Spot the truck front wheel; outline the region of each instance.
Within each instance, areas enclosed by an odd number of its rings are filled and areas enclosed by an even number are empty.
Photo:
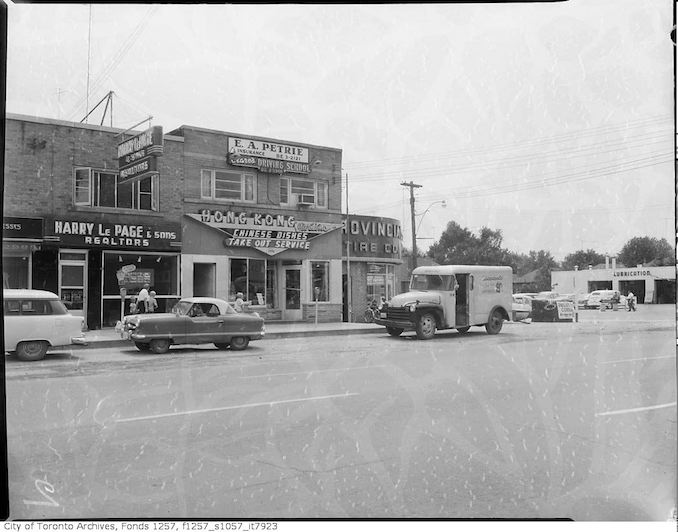
[[[501,331],[503,324],[503,318],[501,314],[498,310],[494,310],[492,313],[488,321],[485,326],[486,330],[488,334],[497,334]]]
[[[430,313],[425,313],[420,315],[417,321],[416,326],[416,334],[418,339],[423,340],[427,340],[431,339],[435,335],[436,327],[436,320],[434,315]]]

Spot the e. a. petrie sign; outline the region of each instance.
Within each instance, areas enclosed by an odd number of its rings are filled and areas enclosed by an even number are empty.
[[[140,179],[157,172],[157,157],[163,153],[163,135],[162,126],[154,126],[133,137],[122,142],[118,146],[118,150],[119,182],[125,182],[134,179]]]

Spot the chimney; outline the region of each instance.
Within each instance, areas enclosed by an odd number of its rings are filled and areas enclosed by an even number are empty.
[[[610,260],[612,260],[612,268],[613,270],[616,269],[616,257],[614,257]]]
[[[610,265],[610,258],[611,257],[607,256],[605,258],[605,269],[609,269]]]

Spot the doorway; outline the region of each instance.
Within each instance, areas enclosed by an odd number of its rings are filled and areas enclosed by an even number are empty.
[[[61,250],[59,253],[59,274],[58,278],[59,288],[59,295],[62,301],[70,312],[74,315],[87,317],[87,303],[85,295],[87,292],[87,251],[77,250]]]
[[[283,288],[284,294],[284,302],[282,310],[282,320],[299,321],[303,319],[303,313],[301,305],[301,266],[286,266],[284,269],[284,284]]]

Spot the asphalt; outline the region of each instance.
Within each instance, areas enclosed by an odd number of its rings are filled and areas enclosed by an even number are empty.
[[[265,326],[266,330],[265,339],[273,339],[291,337],[329,336],[384,333],[384,327],[369,323],[350,323],[342,322],[324,323],[304,322],[267,322]],[[594,310],[579,310],[578,322],[580,326],[595,326],[610,322],[620,322],[630,326],[633,322],[637,326],[662,323],[667,321],[675,323],[676,311],[674,305],[640,305],[637,312],[629,312],[622,310],[601,312]],[[81,348],[113,347],[117,345],[126,345],[130,341],[123,338],[120,332],[112,328],[106,328],[99,330],[92,330],[84,332],[87,344]],[[505,322],[505,326],[525,326],[527,322]],[[540,322],[533,322],[528,324],[533,327],[540,327]],[[558,325],[567,325],[562,322]]]

